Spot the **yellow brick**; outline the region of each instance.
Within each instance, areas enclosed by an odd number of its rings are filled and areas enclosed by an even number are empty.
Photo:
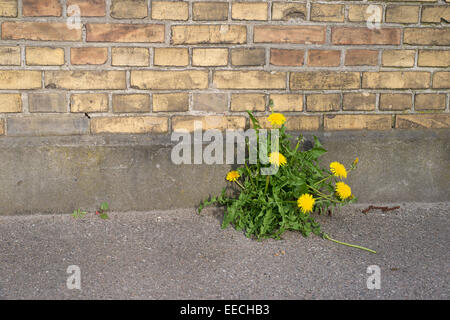
[[[120,47],[112,48],[112,60],[111,64],[114,66],[149,66],[149,52],[148,48],[136,48]]]
[[[273,102],[273,111],[278,112],[301,111],[303,111],[303,95],[297,94],[272,94],[271,93],[270,98]]]
[[[386,22],[391,23],[417,23],[419,20],[419,12],[420,6],[400,5],[396,6],[388,6],[386,10]]]
[[[138,70],[131,70],[131,85],[133,88],[144,89],[169,90],[198,89],[204,89],[208,88],[208,71],[198,70],[168,71]]]
[[[348,8],[348,20],[352,22],[365,22],[369,21],[374,22],[374,23],[378,21],[369,20],[370,17],[376,18],[378,13],[379,13],[379,22],[381,23],[383,15],[383,10],[382,6],[378,5],[374,5],[372,4],[370,5],[349,5]],[[371,6],[370,10],[369,6]]]
[[[99,94],[87,93],[85,94],[71,94],[71,112],[108,112],[108,94]]]
[[[289,2],[274,2],[272,6],[272,20],[280,20],[287,21],[291,19],[298,20],[296,19],[302,20],[306,20],[307,10],[305,3]]]
[[[382,54],[382,66],[403,67],[412,67],[414,64],[415,54],[415,50],[384,50]]]
[[[97,117],[91,119],[91,130],[92,134],[107,133],[164,133],[168,132],[168,117],[140,116],[142,117]]]
[[[215,71],[213,77],[213,84],[215,88],[228,89],[286,89],[286,73],[284,72],[249,71]]]
[[[194,48],[193,53],[192,60],[193,66],[226,66],[228,63],[228,49],[224,48]]]
[[[136,112],[150,112],[150,96],[147,94],[113,94],[112,99],[112,104],[113,112],[120,113],[131,112],[129,113]]]
[[[431,128],[450,128],[450,114],[412,114],[410,115],[396,115],[396,128],[405,129],[413,129],[418,128],[416,129]]]
[[[449,21],[450,21],[450,8],[449,4],[444,6],[423,6],[422,9],[421,22],[428,23],[441,23],[442,20]]]
[[[380,104],[379,109],[385,111],[397,111],[410,110],[412,107],[412,98],[411,94],[407,93],[382,93],[380,96]]]
[[[159,66],[187,66],[189,63],[189,56],[187,48],[154,48],[154,65]]]
[[[450,45],[450,35],[449,28],[417,28],[405,28],[403,32],[404,32],[403,43],[413,45],[439,45],[443,46],[446,45]]]
[[[448,89],[450,88],[450,72],[435,72],[433,75],[433,88],[437,88]]]
[[[436,94],[424,93],[422,94],[416,94],[415,97],[415,109],[416,111],[423,110],[444,110],[446,106],[446,95],[444,94]]]
[[[268,20],[268,4],[261,2],[232,2],[232,20]]]
[[[365,92],[360,93],[344,93],[343,104],[343,111],[370,111],[375,110],[376,100],[376,94]]]
[[[264,111],[266,103],[264,94],[256,94],[248,93],[250,94],[243,93],[241,94],[232,94],[231,101],[231,111],[239,111],[244,112],[248,110],[253,111]]]
[[[222,21],[227,20],[228,16],[228,2],[193,2],[193,21]]]
[[[116,18],[143,18],[147,17],[148,13],[147,6],[147,0],[112,0],[111,7],[111,17]]]
[[[450,50],[419,50],[418,62],[418,66],[429,67],[450,67]]]
[[[188,10],[188,2],[182,1],[152,1],[152,19],[159,20],[187,20],[189,15]]]
[[[430,85],[430,72],[363,72],[363,76],[362,85],[363,88],[380,89],[411,89],[428,88]]]
[[[320,71],[307,71],[305,72],[292,72],[290,75],[290,86],[291,90],[303,90],[308,89],[315,90],[328,89],[326,90],[341,89],[358,89],[360,86],[360,72],[342,72]]]
[[[311,21],[318,21],[339,22],[344,22],[344,6],[340,4],[320,4],[312,3],[311,10]]]
[[[60,48],[40,47],[26,47],[26,65],[64,65],[64,49]]]
[[[41,88],[41,82],[42,76],[41,71],[9,70],[0,70],[0,89],[36,89]]]
[[[306,111],[316,112],[339,111],[341,103],[341,98],[340,94],[311,94],[307,95],[306,106]]]
[[[221,44],[219,43],[228,44],[242,44],[246,42],[246,36],[247,34],[246,27],[241,25],[196,25],[182,26],[176,25],[178,26],[172,26],[172,44]]]
[[[189,93],[169,93],[167,94],[153,94],[153,112],[181,112],[189,110]]]
[[[0,17],[17,17],[17,9],[18,11],[17,4],[17,0],[0,0]]]
[[[391,115],[363,115],[359,114],[355,115],[324,115],[324,130],[329,130],[387,130],[391,129],[391,125],[392,121]]]
[[[75,71],[45,71],[45,88],[71,89],[76,90],[117,89],[126,89],[126,82],[125,71],[108,71],[79,70]]]
[[[21,95],[19,94],[0,94],[0,113],[14,113],[21,112],[22,110],[22,102]]]
[[[229,116],[211,115],[209,116],[176,116],[172,118],[172,127],[173,131],[188,130],[186,131],[193,132],[194,130],[194,122],[200,122],[203,130],[217,129],[222,130],[244,129],[246,124],[246,118],[242,116]]]
[[[0,65],[14,65],[19,66],[21,63],[21,58],[20,47],[0,47]]]
[[[303,131],[318,130],[320,125],[320,116],[286,116],[286,121],[285,126],[287,130],[294,131]],[[272,128],[271,123],[267,120],[267,116],[263,117],[257,117],[259,122],[262,127],[268,129]]]

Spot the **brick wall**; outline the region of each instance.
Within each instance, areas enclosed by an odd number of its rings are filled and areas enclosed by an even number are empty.
[[[450,0],[384,1],[159,1],[137,0],[0,0],[1,43],[0,48],[0,135],[12,136],[117,133],[164,133],[181,128],[192,129],[194,120],[202,120],[204,128],[240,128],[250,125],[245,110],[250,109],[262,117],[269,112],[269,99],[274,101],[274,110],[286,113],[290,130],[378,130],[449,127],[450,65]],[[374,8],[380,10],[382,20],[378,29],[366,27]],[[81,13],[81,28],[73,28],[76,21],[71,15],[76,4]]]

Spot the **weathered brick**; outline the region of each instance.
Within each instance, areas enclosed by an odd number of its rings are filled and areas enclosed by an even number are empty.
[[[228,2],[193,2],[193,21],[223,21],[228,19]]]
[[[96,117],[91,119],[91,133],[95,134],[108,133],[133,133],[137,134],[146,133],[164,133],[168,132],[168,117],[143,116],[137,117]]]
[[[381,23],[383,15],[383,7],[379,5],[373,5],[375,4],[367,5],[361,5],[355,4],[357,5],[348,5],[348,21],[353,22],[367,22],[369,21],[374,23],[377,22]],[[379,20],[375,19],[379,17]],[[376,15],[379,13],[379,16]]]
[[[360,72],[340,72],[322,71],[318,72],[312,71],[305,72],[291,73],[290,78],[290,86],[291,90],[297,90],[310,89],[315,90],[326,89],[330,90],[335,89],[358,89],[360,86]]]
[[[172,26],[172,35],[171,44],[218,44],[222,43],[235,44],[242,44],[246,42],[246,36],[247,34],[246,27],[242,25],[179,25],[175,26]]]
[[[17,93],[9,94],[11,93],[6,93],[4,94],[0,94],[0,113],[17,113],[22,111],[22,103],[21,94],[15,94]]]
[[[450,72],[435,72],[433,75],[433,88],[437,88],[448,89],[450,88]]]
[[[71,65],[98,65],[105,64],[108,58],[108,48],[92,47],[80,47],[78,48],[71,48],[70,52],[71,60]]]
[[[326,37],[326,28],[322,26],[285,26],[265,25],[254,27],[254,43],[282,43],[305,44],[321,44],[325,43]]]
[[[265,64],[265,48],[236,48],[231,50],[231,61],[232,65],[237,66],[260,66]]]
[[[228,48],[194,48],[192,52],[192,62],[193,66],[226,66],[228,63]]]
[[[304,50],[284,49],[278,49],[272,48],[270,51],[270,62],[272,65],[283,66],[302,66],[304,61]]]
[[[42,87],[41,82],[42,75],[41,71],[16,70],[0,70],[0,88],[5,90],[12,89],[37,89]]]
[[[187,66],[189,63],[189,54],[187,48],[154,48],[154,65],[159,66]]]
[[[130,112],[130,113],[137,112],[150,112],[150,96],[147,94],[113,94],[112,99],[112,106],[113,112],[117,113],[121,113]]]
[[[237,94],[232,94],[231,99],[231,111],[239,111],[244,112],[248,110],[253,111],[264,111],[266,103],[265,100],[265,94],[255,93],[256,94],[248,93],[235,93]]]
[[[153,112],[179,112],[188,111],[189,107],[189,93],[169,93],[167,94],[153,94]]]
[[[18,8],[17,4],[17,0],[0,0],[0,17],[17,17]]]
[[[199,110],[204,111],[217,112],[221,113],[226,111],[228,106],[228,95],[224,93],[193,93],[193,110]]]
[[[395,111],[410,110],[412,107],[412,99],[411,94],[401,93],[382,93],[380,96],[380,104],[379,109],[385,111]]]
[[[404,32],[404,36],[403,43],[413,45],[427,45],[446,46],[450,45],[450,28],[405,28]]]
[[[348,114],[344,115],[324,115],[324,129],[327,130],[390,130],[392,121],[391,115],[375,115],[353,114]]]
[[[363,76],[362,85],[363,88],[380,89],[412,89],[429,88],[430,84],[430,72],[413,72],[363,72]]]
[[[164,25],[158,24],[86,24],[86,41],[93,42],[137,42],[141,43],[152,42],[164,42]]]
[[[396,128],[405,129],[416,129],[431,128],[433,129],[438,128],[450,128],[450,114],[411,114],[409,115],[396,115]]]
[[[108,94],[101,94],[85,93],[80,94],[71,94],[71,112],[108,112]]]
[[[299,94],[270,94],[270,98],[273,102],[273,111],[276,112],[284,112],[303,111],[303,95]]]
[[[208,72],[201,70],[165,71],[141,70],[131,70],[131,85],[133,88],[144,89],[167,90],[199,89],[206,89],[208,86]]]
[[[81,16],[86,17],[96,17],[105,16],[106,8],[105,0],[68,0],[67,3],[67,7],[73,6],[76,5],[80,8],[80,12]]]
[[[419,50],[418,61],[418,66],[431,67],[450,67],[450,50]]]
[[[268,19],[268,4],[263,2],[232,2],[232,19],[235,20],[260,20],[260,21]]]
[[[22,8],[23,16],[61,16],[62,10],[61,4],[59,0],[22,0]]]
[[[274,2],[272,6],[272,20],[281,20],[285,21],[294,20],[306,20],[307,12],[306,3],[288,2]]]
[[[189,15],[188,10],[188,3],[184,1],[152,1],[151,6],[152,4],[152,19],[159,20],[187,20]]]
[[[344,93],[343,98],[343,111],[371,111],[375,110],[376,104],[376,94],[365,92],[360,93]]]
[[[52,88],[72,90],[94,90],[122,89],[126,89],[126,84],[125,71],[105,71],[83,70],[69,71],[63,70],[65,71],[45,71],[45,88]]]
[[[306,110],[312,112],[319,112],[338,111],[340,110],[341,102],[341,98],[340,94],[311,94],[306,96]]]
[[[376,66],[378,63],[378,51],[376,50],[358,49],[351,49],[346,51],[345,58],[345,65],[348,66]]]
[[[65,62],[65,54],[63,48],[39,47],[27,47],[25,53],[26,51],[26,64],[29,65],[63,65]]]
[[[31,116],[8,118],[7,121],[7,136],[42,136],[65,135],[74,135],[89,134],[89,120],[84,116],[62,115],[50,115],[42,116]]]
[[[216,129],[224,131],[225,130],[229,130],[244,129],[246,124],[246,118],[242,116],[233,116],[211,115],[206,116],[174,116],[172,119],[172,127],[173,131],[188,130],[186,131],[193,132],[194,130],[194,122],[201,122],[202,128],[204,130]]]
[[[445,94],[423,93],[419,93],[415,95],[415,110],[419,111],[422,110],[444,110],[446,106],[446,96]]]
[[[311,20],[314,21],[340,22],[344,22],[344,5],[338,4],[327,4],[311,3]]]
[[[149,66],[150,57],[148,48],[126,47],[118,47],[110,49],[112,54],[111,61],[112,66]]]
[[[70,29],[66,23],[58,22],[30,22],[23,21],[19,22],[2,22],[2,40],[31,40],[54,41],[81,41],[81,29]]]
[[[326,66],[331,67],[340,65],[340,56],[341,52],[338,50],[315,50],[313,49],[308,51],[308,65],[311,66]]]
[[[17,66],[21,64],[21,52],[20,47],[0,47],[0,65],[15,65]]]
[[[344,45],[396,45],[400,44],[401,29],[397,28],[390,28],[370,29],[366,27],[332,27],[332,35],[331,39],[333,44]]]
[[[215,71],[213,75],[213,84],[216,88],[229,89],[286,89],[286,74],[283,72],[250,71]]]
[[[415,56],[415,50],[384,50],[382,54],[382,66],[401,67],[412,67],[414,66]]]
[[[130,18],[141,19],[147,17],[148,13],[147,2],[146,0],[112,0],[111,5],[111,17],[116,18]]]
[[[391,6],[387,6],[386,11],[386,22],[391,23],[417,23],[419,20],[419,12],[420,6],[402,5],[393,5]]]
[[[287,130],[296,131],[305,131],[318,130],[320,125],[320,116],[286,116],[286,121],[285,126]],[[267,116],[265,117],[256,117],[262,127],[268,129],[272,128],[271,123],[267,120]]]
[[[443,22],[450,23],[450,7],[449,5],[446,5],[442,6],[423,6],[422,9],[421,22],[426,23],[439,23]]]
[[[28,95],[29,112],[47,112],[49,113],[54,112],[60,113],[63,112],[67,112],[67,106],[66,97],[64,93],[32,93]]]

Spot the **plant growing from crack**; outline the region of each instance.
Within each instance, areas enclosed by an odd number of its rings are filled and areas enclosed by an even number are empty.
[[[104,203],[101,203],[99,211],[98,209],[95,214],[101,218],[102,219],[109,219],[109,217],[107,213],[105,213],[109,210],[109,206],[107,202],[102,202]],[[87,212],[80,209],[77,209],[73,211],[72,216],[76,219],[80,219],[84,218],[87,214]]]

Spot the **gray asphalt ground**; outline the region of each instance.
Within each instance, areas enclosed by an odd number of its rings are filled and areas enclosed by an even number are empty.
[[[368,205],[356,205],[336,211],[332,217],[319,216],[323,229],[336,239],[366,246],[379,252],[374,254],[340,245],[313,236],[306,238],[295,232],[286,233],[283,239],[258,241],[247,239],[242,233],[230,228],[223,230],[219,227],[223,213],[217,209],[208,209],[198,216],[193,209],[152,212],[110,213],[110,220],[101,220],[92,212],[82,219],[75,219],[69,214],[0,217],[0,299],[449,299],[449,221],[450,203],[418,204],[399,204],[402,209],[386,212],[374,210],[366,214],[360,212]],[[367,267],[371,265],[379,265],[381,272],[381,289],[368,290],[366,282],[368,277]],[[81,290],[67,288],[66,281],[70,275],[66,272],[69,265],[78,265],[81,271]]]

